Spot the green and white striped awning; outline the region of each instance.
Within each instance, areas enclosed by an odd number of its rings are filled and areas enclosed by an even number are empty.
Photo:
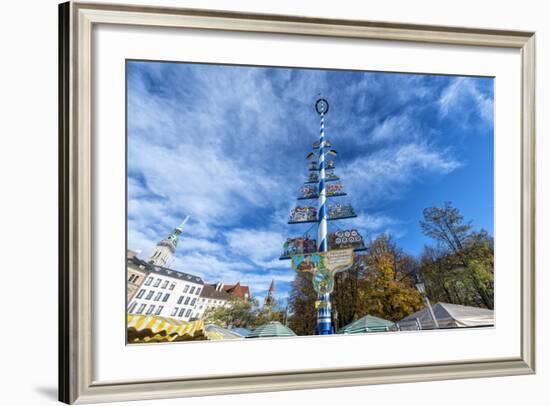
[[[389,331],[394,324],[393,322],[384,319],[369,315],[367,315],[355,321],[340,329],[337,333],[346,334],[352,334],[372,332],[376,332]]]
[[[268,323],[257,328],[250,333],[246,338],[272,337],[296,336],[296,334],[290,329],[279,322],[275,321]]]

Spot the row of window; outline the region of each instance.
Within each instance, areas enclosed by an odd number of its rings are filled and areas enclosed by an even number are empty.
[[[164,307],[163,305],[159,305],[158,307],[152,304],[148,307],[146,311],[145,311],[145,309],[147,305],[145,304],[140,304],[136,311],[136,308],[138,304],[135,302],[133,302],[128,309],[129,314],[130,313],[134,313],[134,309],[135,310],[135,314],[142,314],[145,312],[146,315],[150,315],[154,313],[156,315],[160,315]]]
[[[181,304],[188,305],[191,299],[191,303],[190,303],[192,306],[195,305],[197,299],[196,298],[192,298],[192,301],[190,296],[180,296],[178,299],[177,304]]]
[[[163,280],[159,278],[155,278],[150,275],[146,280],[144,284],[145,286],[149,286],[154,282],[153,287],[159,287],[163,289],[169,288],[169,290],[174,290],[176,285],[173,281],[168,288],[169,282],[168,280],[161,281]],[[199,295],[201,291],[200,287],[191,286],[189,285],[185,285],[182,293],[186,293]],[[162,286],[160,285],[162,281]]]
[[[144,299],[149,300],[159,301],[162,297],[162,301],[165,302],[169,299],[170,295],[169,293],[165,293],[163,298],[162,296],[164,292],[157,292],[155,296],[153,300],[153,297],[155,295],[155,291],[151,290],[149,290],[149,291]],[[135,298],[141,299],[144,295],[146,291],[145,289],[140,289],[137,294]]]
[[[135,274],[134,274],[130,275],[130,276],[128,280],[128,282],[132,283],[137,282],[138,278],[139,280],[139,275]]]
[[[155,283],[154,281],[153,287],[159,287],[159,286],[163,289],[167,288],[170,282],[167,280],[161,281],[163,280],[158,278],[156,278]],[[149,276],[145,282],[144,285],[146,286],[150,286],[154,279],[152,276]],[[169,290],[173,290],[176,285],[173,281],[169,286]],[[160,286],[160,285],[163,281],[162,286]]]
[[[181,308],[175,307],[172,312],[171,315],[173,317],[190,317],[192,310],[191,308],[190,308],[186,310],[186,308]]]

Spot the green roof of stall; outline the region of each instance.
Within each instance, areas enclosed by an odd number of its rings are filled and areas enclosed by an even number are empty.
[[[370,332],[375,332],[388,331],[392,327],[394,323],[390,321],[370,315],[367,315],[347,325],[339,330],[338,333],[351,334],[363,333]]]
[[[275,321],[260,326],[251,332],[246,338],[271,337],[296,336],[296,334],[290,329],[279,322]]]

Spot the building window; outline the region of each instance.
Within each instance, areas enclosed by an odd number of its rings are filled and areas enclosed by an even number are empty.
[[[136,304],[138,303],[135,302],[131,303],[131,304],[128,309],[128,313],[132,313],[136,307],[138,305]]]
[[[166,289],[169,283],[169,281],[167,280],[165,280],[162,285],[162,289]]]
[[[176,285],[175,283],[171,283],[169,289],[170,290],[174,290],[174,289]]]
[[[156,279],[154,285],[152,286],[157,287],[160,285],[161,281],[161,279]]]
[[[140,298],[144,295],[145,291],[144,289],[141,289],[138,293],[136,297],[139,298]]]
[[[170,296],[170,294],[166,293],[164,296],[163,300],[161,301],[166,302]]]
[[[189,289],[189,285],[185,285],[183,291],[183,293],[187,293]]]
[[[189,303],[190,297],[186,297],[184,304],[187,305]]]
[[[191,302],[192,307],[194,305],[195,305],[196,302],[196,298],[193,298]]]
[[[200,286],[198,289],[197,287],[196,295],[199,295],[201,291],[201,290]]]
[[[134,274],[130,275],[130,276],[128,280],[130,282],[134,282],[134,280],[136,276],[137,275]]]
[[[189,293],[192,294],[193,294],[196,288],[194,286],[192,287],[191,288],[191,289]]]
[[[156,296],[155,297],[154,301],[158,301],[160,300],[162,296],[162,292],[158,292]]]
[[[192,311],[192,309],[188,309],[186,313],[185,317],[189,317]]]
[[[176,316],[178,312],[179,308],[177,307],[175,307],[171,314],[171,316]]]
[[[179,313],[178,317],[183,317],[184,311],[185,313],[185,308],[182,308]]]
[[[150,300],[155,292],[152,290],[150,290],[147,295],[146,298],[148,300]]]
[[[159,307],[158,305],[157,311],[156,309],[155,315],[160,315],[163,309],[163,307],[161,304]]]
[[[156,305],[150,305],[146,313],[148,315],[152,314],[154,310],[155,306]]]
[[[183,300],[184,300],[185,296],[180,296],[178,299],[177,303],[180,304],[182,304]]]
[[[153,277],[148,277],[144,284],[145,286],[149,286],[152,282],[153,281]]]
[[[142,314],[146,306],[145,304],[141,304],[138,309],[136,313],[138,314]]]

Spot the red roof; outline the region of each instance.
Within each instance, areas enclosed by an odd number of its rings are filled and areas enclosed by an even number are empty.
[[[224,290],[228,293],[229,293],[240,298],[241,299],[249,299],[250,297],[250,291],[248,286],[246,286],[240,285],[240,282],[236,282],[238,283],[234,285],[225,285],[223,289]]]
[[[251,295],[250,294],[250,290],[248,286],[242,285],[238,281],[236,284],[230,285],[226,285],[224,284],[221,290],[225,292],[241,299],[246,300],[250,299]],[[215,289],[217,284],[210,284],[210,287],[211,286]]]

